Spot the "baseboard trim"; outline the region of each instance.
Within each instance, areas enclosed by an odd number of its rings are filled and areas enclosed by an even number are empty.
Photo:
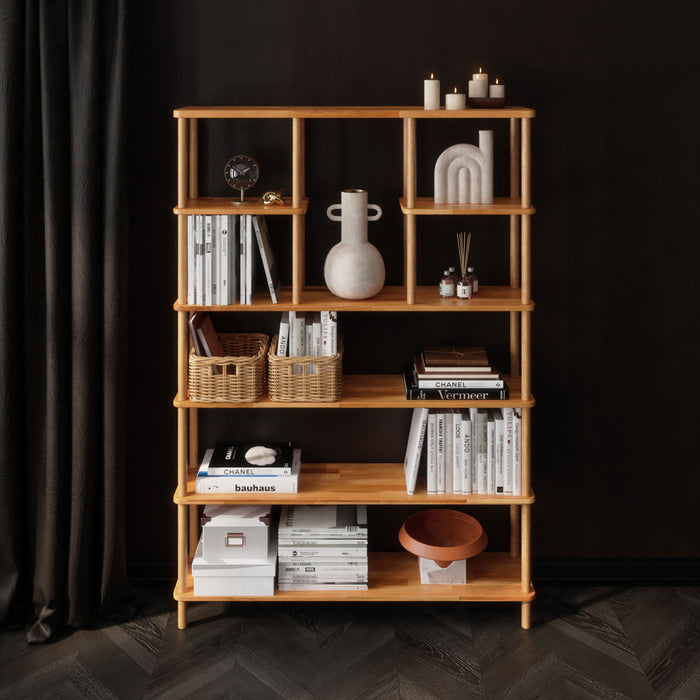
[[[700,585],[700,558],[638,558],[616,559],[582,558],[534,558],[533,563],[533,580],[536,585]],[[148,585],[174,584],[176,580],[177,564],[175,558],[140,558],[128,560],[128,574],[133,584]]]

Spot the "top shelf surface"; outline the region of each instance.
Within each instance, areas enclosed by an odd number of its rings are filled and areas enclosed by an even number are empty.
[[[517,106],[498,108],[466,108],[462,110],[426,110],[419,106],[185,106],[174,110],[172,115],[176,118],[228,119],[235,118],[273,118],[280,119],[303,118],[316,118],[327,119],[331,118],[348,119],[368,118],[387,119],[417,118],[422,119],[437,119],[532,118],[536,115],[533,109]]]

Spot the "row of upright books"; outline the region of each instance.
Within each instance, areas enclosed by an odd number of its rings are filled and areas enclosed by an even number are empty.
[[[189,215],[187,240],[188,272],[187,303],[199,305],[226,305],[238,303],[251,305],[255,292],[257,258],[259,254],[272,302],[277,304],[281,285],[280,275],[271,244],[265,216],[245,215]]]
[[[195,480],[195,493],[297,493],[301,464],[301,450],[295,447],[293,442],[267,442],[263,443],[243,442],[217,442],[215,447],[206,450]]]
[[[502,375],[492,364],[483,347],[433,346],[426,346],[422,353],[415,355],[413,365],[404,371],[404,384],[407,398],[425,400],[429,399],[462,400],[508,399],[509,391]]]
[[[408,494],[414,494],[421,462],[426,464],[426,485],[428,494],[521,495],[521,438],[522,416],[519,408],[506,407],[490,409],[471,408],[464,410],[430,410],[426,408],[414,408],[404,462],[406,486]],[[421,459],[425,452],[425,460]]]
[[[323,356],[331,357],[337,353],[338,349],[337,312],[332,311],[308,312],[284,311],[281,317],[279,328],[276,355],[280,357],[319,357]]]
[[[281,510],[278,534],[278,587],[280,591],[311,590],[364,590],[368,588],[367,527],[367,508],[363,505],[284,505]]]

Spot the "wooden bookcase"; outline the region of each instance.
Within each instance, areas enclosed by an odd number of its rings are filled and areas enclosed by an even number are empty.
[[[415,107],[186,107],[173,110],[178,123],[178,201],[174,211],[178,218],[178,298],[174,305],[178,318],[178,392],[174,402],[178,416],[178,485],[173,499],[178,506],[178,578],[173,597],[178,601],[178,626],[187,627],[187,602],[210,600],[353,601],[520,601],[522,628],[530,627],[530,604],[535,595],[531,580],[531,507],[535,500],[531,485],[531,410],[535,403],[531,391],[531,254],[530,135],[534,111],[525,107],[429,111]],[[199,403],[188,399],[188,316],[195,311],[250,313],[323,310],[379,312],[509,313],[510,326],[510,398],[505,401],[408,401],[399,375],[345,375],[343,397],[336,403],[275,403],[266,396],[254,403]],[[522,496],[428,495],[423,487],[411,496],[406,493],[402,463],[303,463],[298,494],[271,495],[195,494],[194,481],[199,458],[198,411],[232,409],[345,408],[465,408],[476,405],[483,408],[510,406],[522,408]],[[508,505],[510,525],[510,552],[486,552],[470,561],[469,581],[464,585],[421,585],[416,556],[403,552],[370,553],[368,590],[276,592],[274,598],[246,598],[194,597],[190,564],[199,536],[199,506],[212,503],[266,503],[402,505]],[[403,196],[399,198],[404,220],[404,286],[388,286],[372,299],[351,302],[334,296],[326,289],[305,287],[305,216],[308,206],[305,190],[305,119],[365,119],[403,120]],[[278,304],[272,304],[268,294],[258,294],[252,305],[198,306],[187,304],[187,214],[259,214],[292,217],[292,286],[283,289]],[[510,197],[496,197],[493,204],[438,205],[429,197],[417,195],[416,158],[416,124],[418,119],[508,119],[510,128]],[[244,119],[283,119],[291,121],[292,192],[283,207],[252,201],[234,207],[231,197],[200,197],[198,190],[198,122],[202,119]],[[481,286],[472,300],[440,299],[435,288],[416,286],[416,238],[421,216],[508,216],[510,229],[510,286]]]

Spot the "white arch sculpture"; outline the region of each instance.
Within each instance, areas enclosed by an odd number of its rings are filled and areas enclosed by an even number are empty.
[[[493,202],[493,130],[479,130],[479,147],[469,144],[457,144],[445,149],[436,162],[434,176],[434,198],[436,204],[462,204],[477,203],[488,204]]]

